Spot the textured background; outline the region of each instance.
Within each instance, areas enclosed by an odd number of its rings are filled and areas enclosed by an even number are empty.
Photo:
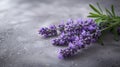
[[[50,39],[43,39],[39,34],[38,36],[38,31],[40,27],[47,26],[54,24],[56,24],[56,25],[61,21],[63,20],[66,21],[66,19],[71,18],[75,18],[73,19],[80,18],[86,18],[86,15],[87,17],[89,11],[91,11],[88,5],[89,3],[94,4],[97,2],[99,2],[102,6],[103,7],[108,7],[112,4],[114,4],[117,12],[120,16],[120,1],[118,0],[0,0],[0,67],[120,67],[120,41],[117,42],[112,39],[114,37],[110,34],[108,35],[104,38],[105,46],[101,46],[98,44],[94,44],[86,49],[85,49],[77,55],[76,56],[69,59],[63,60],[59,60],[57,56],[58,55],[57,51],[61,48],[66,48],[64,47],[57,47],[52,45],[50,41],[52,40]]]

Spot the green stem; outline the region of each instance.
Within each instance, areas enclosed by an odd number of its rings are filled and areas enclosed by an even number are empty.
[[[116,26],[120,24],[120,22],[117,22],[108,27],[102,30],[101,32],[103,32],[112,28],[115,26]]]

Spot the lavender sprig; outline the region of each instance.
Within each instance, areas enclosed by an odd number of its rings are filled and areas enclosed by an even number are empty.
[[[45,37],[47,38],[48,37],[56,36],[57,34],[57,29],[55,25],[50,26],[49,28],[45,27],[46,28],[42,28],[39,30],[39,34],[40,34]]]
[[[95,18],[95,22],[93,19],[81,20],[82,19],[75,20],[69,19],[66,23],[58,25],[58,27],[54,26],[55,25],[48,27],[50,28],[44,27],[46,28],[42,28],[39,30],[39,34],[43,35],[45,37],[50,37],[55,36],[59,34],[60,35],[56,38],[52,40],[52,44],[57,46],[61,46],[68,45],[68,47],[64,49],[61,49],[59,53],[59,56],[57,56],[61,59],[67,58],[75,55],[82,49],[94,42],[98,41],[99,42],[102,44],[103,44],[102,39],[103,34],[104,36],[104,32],[109,31],[114,33],[116,41],[118,38],[118,32],[120,35],[120,16],[117,16],[114,10],[114,6],[112,4],[111,9],[112,10],[110,10],[106,8],[105,9],[106,13],[103,13],[103,11],[100,6],[99,3],[97,3],[98,9],[91,4],[89,5],[93,10],[95,12],[90,12],[88,17],[93,18]],[[60,33],[56,32],[59,31]]]

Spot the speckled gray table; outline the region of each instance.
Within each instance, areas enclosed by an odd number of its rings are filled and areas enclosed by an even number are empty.
[[[88,6],[89,3],[93,3],[94,5],[97,1],[98,2],[104,7],[107,7],[111,5],[109,4],[114,4],[117,12],[119,13],[120,8],[119,0],[0,0],[0,67],[120,67],[120,40],[119,42],[115,42],[112,38],[114,36],[110,35],[109,35],[104,38],[105,46],[101,46],[98,44],[93,44],[89,47],[85,49],[77,55],[76,56],[69,59],[63,60],[58,59],[57,54],[58,49],[62,48],[66,48],[64,47],[57,47],[52,45],[50,41],[51,39],[52,38],[47,39],[43,39],[38,33],[39,28],[44,26],[48,26],[52,24],[56,24],[57,25],[60,21],[65,20],[69,18],[74,18],[74,19],[82,17],[82,18],[86,18],[90,9]]]

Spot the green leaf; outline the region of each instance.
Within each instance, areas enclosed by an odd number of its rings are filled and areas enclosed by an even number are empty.
[[[91,14],[87,17],[96,18],[101,16],[98,14],[92,13],[88,13]]]
[[[91,12],[88,14],[100,16],[99,14],[93,13]]]
[[[109,26],[109,27],[102,29],[101,32],[103,32],[111,29],[115,27],[120,24],[119,22],[116,22],[110,25]]]
[[[89,5],[96,13],[101,14],[98,9],[93,6],[94,5],[89,4]]]
[[[99,25],[102,21],[101,17],[100,17],[96,19],[95,18],[95,22]]]
[[[115,17],[115,14],[114,7],[115,6],[111,5],[111,11],[114,17]]]
[[[96,14],[96,13],[89,12],[91,13],[88,13],[92,15]],[[98,15],[99,14],[97,14],[97,15]]]
[[[103,12],[98,2],[97,1],[97,5],[102,14],[103,14]]]
[[[99,16],[90,15],[86,17],[94,18],[97,18]]]
[[[111,12],[106,8],[105,7],[106,11],[106,14],[107,12],[108,16],[113,16]]]

